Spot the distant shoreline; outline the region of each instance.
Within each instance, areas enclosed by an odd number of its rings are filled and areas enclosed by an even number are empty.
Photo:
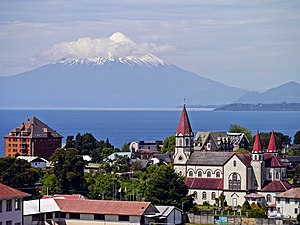
[[[231,104],[216,108],[214,111],[283,111],[281,112],[288,111],[300,111],[300,103],[285,103],[265,104],[249,104],[237,103],[233,103],[235,104]]]

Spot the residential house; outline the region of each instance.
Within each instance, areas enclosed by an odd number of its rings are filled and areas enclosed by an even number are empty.
[[[133,152],[136,152],[138,150],[158,150],[163,147],[163,141],[134,141],[129,144],[129,150]]]
[[[30,196],[30,194],[28,194],[0,183],[0,224],[5,225],[22,225],[23,223],[23,198],[26,197]]]
[[[276,200],[276,208],[277,212],[281,214],[284,218],[294,218],[296,219],[298,214],[300,213],[300,188],[293,188],[291,189],[286,191],[275,196]]]
[[[33,167],[37,168],[41,168],[42,170],[46,169],[46,167],[49,162],[43,158],[35,156],[19,156],[16,158],[21,159],[28,161],[31,165]]]

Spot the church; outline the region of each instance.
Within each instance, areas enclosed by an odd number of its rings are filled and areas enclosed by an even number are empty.
[[[222,192],[227,203],[233,207],[241,206],[246,199],[251,203],[253,202],[269,206],[274,205],[276,195],[292,188],[291,184],[287,182],[286,167],[277,156],[278,151],[276,145],[274,132],[272,132],[267,150],[262,149],[259,132],[257,131],[253,147],[252,153],[230,152],[221,152],[205,151],[194,148],[194,134],[191,127],[185,105],[184,104],[181,116],[175,136],[174,170],[185,177],[185,182],[189,188],[189,193],[194,195],[195,202],[199,204],[206,202],[210,204],[216,204],[215,199],[219,197]]]

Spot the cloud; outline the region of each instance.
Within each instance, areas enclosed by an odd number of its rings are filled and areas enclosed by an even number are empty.
[[[135,56],[140,56],[151,53],[152,54],[163,54],[170,53],[176,51],[175,47],[171,45],[158,45],[145,42],[143,43],[136,43],[126,36],[119,32],[117,32],[109,37],[103,37],[93,38],[89,37],[81,38],[75,41],[65,42],[61,42],[53,45],[51,49],[43,53],[43,56],[47,58],[51,61],[55,61],[64,58],[82,58],[109,57],[114,58],[118,57]]]

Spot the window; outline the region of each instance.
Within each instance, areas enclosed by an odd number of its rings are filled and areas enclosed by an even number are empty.
[[[205,200],[206,200],[207,194],[206,196],[206,192],[203,192],[202,195],[202,199]]]
[[[289,204],[290,203],[290,199],[288,198],[286,198],[285,201],[285,203]]]
[[[207,177],[211,177],[211,172],[209,170],[207,173]]]
[[[73,219],[80,219],[80,213],[70,213],[70,218]]]
[[[277,198],[277,202],[279,205],[280,201],[280,198]]]
[[[105,215],[101,214],[94,214],[94,220],[105,220]]]
[[[2,211],[2,200],[0,200],[0,214]]]
[[[21,225],[21,223],[19,222],[17,223],[14,224],[16,225]]]
[[[200,171],[198,171],[198,177],[202,177],[202,172]]]
[[[257,160],[257,155],[255,155],[255,160]]]
[[[6,209],[7,213],[8,211],[12,211],[12,200],[6,200]]]
[[[127,215],[119,215],[119,221],[129,221],[129,216]]]
[[[207,150],[211,150],[211,143],[207,143]]]
[[[193,194],[195,199],[199,198],[198,197],[197,194],[197,190],[196,192],[195,190]]]
[[[220,177],[220,172],[218,172],[220,171],[216,172],[216,177]]]
[[[266,201],[269,202],[271,202],[271,195],[269,193],[266,197]]]
[[[186,139],[186,146],[189,146],[189,139]]]
[[[280,173],[276,172],[276,179],[279,179],[279,174]]]
[[[272,177],[272,173],[270,171],[269,176],[270,180]]]
[[[15,209],[16,211],[21,209],[21,199],[15,199]]]
[[[193,171],[189,171],[189,177],[193,177]]]
[[[236,167],[236,161],[234,159],[233,164],[233,166]]]
[[[6,221],[6,225],[12,225],[12,221]]]
[[[232,173],[229,178],[229,189],[232,190],[240,190],[241,188],[241,184],[240,175],[239,175],[236,173]]]
[[[215,200],[216,196],[215,192],[212,192],[211,195],[211,199],[214,200]]]
[[[182,161],[183,159],[182,155],[181,157],[180,155],[178,158],[179,161]]]
[[[298,208],[295,208],[294,211],[295,214],[298,214]]]
[[[52,212],[48,212],[50,213],[46,213],[46,219],[52,219],[53,217],[53,216]]]
[[[179,146],[182,146],[182,138],[179,138]]]

